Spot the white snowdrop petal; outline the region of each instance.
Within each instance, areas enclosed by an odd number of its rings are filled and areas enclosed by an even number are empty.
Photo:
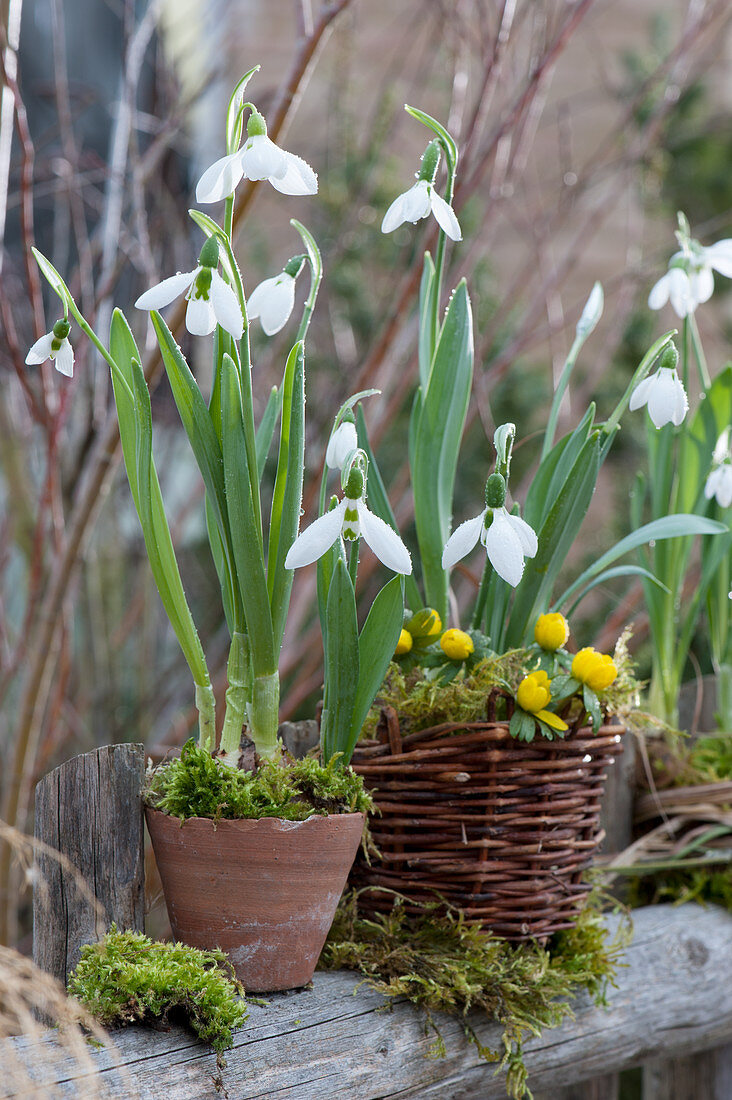
[[[723,508],[729,508],[732,504],[732,465],[726,464],[719,468],[719,476],[716,497],[718,504]]]
[[[631,395],[629,403],[629,410],[634,411],[646,404],[650,390],[653,385],[655,375],[646,378],[638,384]]]
[[[349,421],[342,421],[331,435],[327,448],[325,461],[328,469],[342,469],[350,453],[357,449],[358,445],[357,432],[355,424]]]
[[[689,278],[690,283],[691,295],[697,305],[706,302],[712,296],[714,289],[714,279],[712,271],[710,267],[705,267],[700,270],[691,274]]]
[[[694,297],[690,280],[686,272],[678,268],[673,268],[667,274],[669,289],[669,296],[672,307],[678,316],[682,318],[694,312],[697,303]]]
[[[205,171],[198,182],[196,189],[196,202],[206,204],[220,201],[234,193],[243,175],[243,170],[241,162],[241,154],[238,152],[219,159]]]
[[[358,501],[357,510],[363,539],[382,563],[395,572],[406,575],[412,574],[412,564],[409,552],[396,531],[379,517],[371,513],[363,501]]]
[[[669,298],[670,287],[669,280],[669,275],[667,272],[655,283],[650,292],[648,298],[648,307],[653,310],[659,310],[666,304]]]
[[[48,360],[51,354],[54,336],[52,332],[44,335],[37,340],[28,351],[25,361],[26,365],[39,365]]]
[[[506,518],[511,527],[518,537],[521,544],[524,556],[533,558],[536,554],[538,549],[538,542],[536,534],[531,526],[519,516],[506,512]]]
[[[704,258],[708,264],[722,275],[728,278],[732,278],[732,240],[728,239],[724,239],[715,243],[704,250]]]
[[[458,220],[452,208],[443,197],[438,194],[433,187],[430,190],[430,196],[431,208],[436,220],[447,236],[454,241],[462,241],[462,234]]]
[[[74,363],[74,353],[71,345],[67,338],[61,341],[61,345],[54,358],[54,364],[56,369],[63,375],[70,378],[73,377]]]
[[[386,234],[392,232],[401,225],[406,219],[404,213],[404,195],[400,195],[395,199],[387,210],[382,221],[381,231]]]
[[[442,557],[442,569],[450,568],[469,553],[477,543],[481,536],[486,510],[484,509],[479,515],[463,522],[452,534],[444,547]]]
[[[336,507],[317,519],[302,532],[298,536],[288,551],[284,564],[286,569],[293,569],[311,564],[320,558],[334,543],[340,535],[346,506],[345,498]]]
[[[192,335],[208,335],[213,332],[216,325],[216,318],[211,300],[191,298],[188,303],[186,314],[186,328]]]
[[[293,196],[312,195],[317,193],[318,187],[317,175],[311,167],[302,159],[291,153],[283,151],[286,161],[286,171],[282,177],[270,177],[270,182],[275,189],[284,194]]]
[[[671,418],[675,426],[679,426],[683,421],[688,410],[688,399],[683,384],[673,371],[674,376],[673,381],[673,408]]]
[[[243,334],[244,323],[242,313],[236,293],[216,270],[212,274],[212,280],[210,294],[216,321],[236,340],[240,340]]]
[[[488,557],[496,573],[511,586],[515,587],[521,579],[524,569],[524,558],[520,539],[510,523],[508,515],[497,512],[494,516],[493,521],[486,532],[485,545]]]
[[[285,176],[287,169],[287,161],[285,153],[265,135],[254,135],[249,137],[239,155],[244,176],[253,181],[280,179]]]
[[[706,480],[704,491],[705,498],[708,500],[715,496],[716,496],[719,480],[720,469],[718,468],[711,471]]]
[[[186,291],[191,285],[199,269],[197,267],[193,272],[179,273],[164,280],[143,293],[135,302],[135,307],[142,310],[158,310],[165,307]]]
[[[248,303],[248,314],[250,318],[259,318],[265,333],[270,336],[275,334],[284,327],[294,307],[295,293],[295,279],[283,271],[281,275],[265,280],[257,286],[250,296]]]
[[[385,233],[391,232],[405,222],[415,223],[429,214],[431,207],[430,203],[429,186],[425,181],[417,181],[410,189],[397,197],[389,207],[382,222],[381,230]]]

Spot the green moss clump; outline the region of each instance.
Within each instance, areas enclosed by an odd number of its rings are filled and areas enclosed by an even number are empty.
[[[69,980],[69,993],[75,997],[105,1026],[119,1026],[167,1019],[172,1015],[183,1019],[199,1038],[211,1044],[219,1054],[232,1044],[232,1029],[241,1026],[248,1017],[246,1007],[238,996],[242,991],[227,957],[221,950],[205,951],[175,943],[154,942],[140,932],[119,932],[114,924],[101,942],[82,947],[81,959]]]
[[[492,691],[501,690],[514,694],[522,678],[535,661],[527,650],[519,649],[500,655],[485,658],[471,670],[461,669],[453,679],[446,683],[431,677],[430,671],[417,666],[405,673],[395,662],[390,665],[376,702],[369,713],[362,736],[373,738],[382,706],[390,705],[399,713],[402,734],[446,722],[470,722],[485,719],[487,699]]]
[[[702,904],[716,904],[732,913],[732,876],[730,872],[730,860],[726,859],[721,867],[703,867],[657,872],[652,875],[641,875],[630,880],[628,892],[628,902],[633,907],[666,903],[681,904],[692,901]]]
[[[342,902],[318,965],[324,969],[350,968],[362,973],[374,989],[390,997],[403,997],[425,1011],[438,1039],[433,1053],[444,1054],[444,1045],[430,1013],[444,1011],[462,1016],[467,1036],[477,1044],[481,1056],[507,1070],[507,1094],[517,1100],[530,1096],[521,1045],[527,1036],[539,1035],[544,1027],[554,1027],[573,1014],[568,999],[585,988],[599,1005],[605,1002],[606,985],[612,983],[622,949],[628,942],[627,926],[622,926],[611,944],[596,899],[584,909],[575,927],[552,938],[546,949],[534,943],[513,945],[490,934],[482,933],[459,912],[427,905],[423,916],[410,918],[397,898],[391,913],[366,918],[358,913],[358,895],[352,894]],[[466,1017],[470,1010],[480,1010],[502,1026],[502,1050],[490,1050],[480,1044]]]
[[[325,766],[312,757],[293,761],[283,755],[277,761],[262,761],[254,772],[245,772],[223,765],[190,739],[183,748],[180,758],[169,761],[150,773],[144,799],[151,806],[183,820],[193,817],[221,819],[278,817],[289,820],[300,821],[317,814],[368,812],[373,802],[365,789],[361,778],[349,767],[343,767],[336,756]]]

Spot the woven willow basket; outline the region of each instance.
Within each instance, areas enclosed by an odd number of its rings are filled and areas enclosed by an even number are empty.
[[[394,890],[405,896],[412,911],[439,896],[488,930],[510,940],[542,939],[573,925],[589,888],[581,879],[604,835],[598,821],[607,767],[621,750],[622,726],[604,725],[596,735],[587,727],[573,729],[561,740],[519,743],[510,736],[506,722],[447,723],[401,736],[397,712],[388,706],[382,710],[377,741],[360,741],[351,763],[374,795],[378,810],[369,823],[382,859],[372,858],[371,867],[359,856],[350,880],[356,888],[368,887],[358,904],[371,912],[391,909]]]

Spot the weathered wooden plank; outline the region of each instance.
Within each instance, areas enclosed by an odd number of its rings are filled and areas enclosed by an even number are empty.
[[[426,1057],[435,1037],[425,1032],[423,1016],[404,1003],[396,1003],[390,1012],[378,1012],[383,998],[359,984],[355,974],[317,974],[312,990],[270,996],[265,1006],[251,1005],[249,1022],[236,1033],[234,1049],[227,1052],[223,1083],[231,1100],[377,1100],[492,1100],[505,1097],[504,1084],[465,1039],[458,1019],[438,1018],[448,1055],[438,1060]],[[610,1009],[596,1008],[585,997],[577,1000],[575,1019],[526,1043],[526,1060],[533,1089],[538,1093],[559,1089],[657,1057],[679,1056],[720,1046],[732,1039],[732,918],[722,910],[688,905],[678,908],[658,906],[635,912],[635,934],[615,989],[609,991]],[[202,1100],[214,1097],[215,1058],[208,1050],[177,1028],[162,1033],[135,1029],[114,1034],[125,1067],[143,1100],[158,1100],[163,1093],[173,1100]],[[122,1084],[108,1051],[93,1055],[112,1096],[130,1096],[130,1084]],[[498,1028],[473,1015],[470,1021],[482,1042],[496,1049],[501,1043]],[[53,1081],[65,1080],[65,1095],[73,1096],[81,1077],[69,1062],[62,1073],[54,1069]],[[26,1051],[41,1086],[43,1063],[24,1039],[11,1040],[18,1055]]]
[[[100,939],[114,920],[120,928],[144,930],[144,880],[142,807],[140,794],[144,775],[144,750],[142,744],[121,744],[104,747],[71,759],[47,775],[36,786],[35,837],[63,854],[81,875],[96,899],[96,906],[78,890],[74,874],[42,851],[37,855],[40,882],[34,889],[34,962],[65,985],[69,971],[76,965],[82,945]]]
[[[675,1058],[665,1061],[656,1058],[643,1066],[643,1100],[730,1100],[732,1096],[732,1043],[723,1047],[684,1058]]]

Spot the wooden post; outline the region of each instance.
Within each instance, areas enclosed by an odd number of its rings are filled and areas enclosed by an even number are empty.
[[[35,807],[35,837],[67,858],[70,868],[40,850],[36,859],[40,879],[34,886],[33,911],[34,940],[33,955],[36,964],[65,984],[69,973],[79,960],[81,945],[99,940],[113,921],[122,929],[144,930],[144,859],[141,791],[144,774],[144,750],[142,744],[121,744],[101,748],[69,760],[44,777],[36,786]],[[89,897],[78,887],[79,875],[89,887]]]
[[[700,1052],[692,1057],[677,1058],[666,1061],[656,1059],[643,1065],[643,1100],[728,1100],[732,1095],[732,1044],[712,1050]]]

